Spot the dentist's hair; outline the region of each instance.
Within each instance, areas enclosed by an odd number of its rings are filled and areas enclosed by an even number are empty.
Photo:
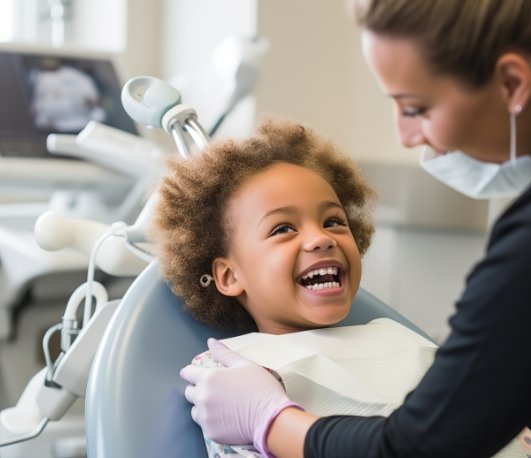
[[[493,74],[497,60],[504,52],[513,51],[531,54],[531,0],[353,0],[356,20],[362,28],[383,36],[412,39],[434,73],[454,76],[472,88],[479,88],[489,81]]]
[[[235,298],[222,295],[213,284],[207,287],[200,285],[200,278],[205,274],[211,274],[213,259],[227,255],[231,245],[238,242],[231,238],[231,222],[226,211],[233,195],[249,178],[277,162],[284,162],[302,166],[316,172],[330,184],[347,213],[349,226],[361,255],[367,250],[373,232],[372,207],[375,195],[362,176],[357,166],[330,141],[301,125],[284,119],[270,117],[262,121],[254,135],[242,140],[230,139],[210,142],[201,153],[186,161],[174,160],[169,163],[169,171],[160,183],[160,199],[154,217],[153,236],[159,245],[159,257],[162,277],[167,281],[172,291],[183,300],[185,307],[199,320],[218,327],[238,327],[243,331],[256,330],[255,322]]]

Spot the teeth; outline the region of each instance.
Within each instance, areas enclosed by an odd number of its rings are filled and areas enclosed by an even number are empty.
[[[336,267],[330,267],[326,268],[320,268],[309,272],[302,277],[303,280],[310,278],[310,279],[318,275],[322,276],[327,274],[336,275],[338,274],[338,268]]]
[[[337,288],[340,286],[339,282],[328,282],[324,283],[311,285],[309,285],[305,287],[311,290],[321,290],[331,288]]]

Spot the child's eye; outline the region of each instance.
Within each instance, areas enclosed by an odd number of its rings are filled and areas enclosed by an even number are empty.
[[[327,228],[341,226],[347,226],[347,223],[345,219],[340,217],[332,217],[325,220],[324,227]]]
[[[293,227],[287,224],[281,224],[277,226],[271,231],[270,236],[271,236],[288,233],[290,232],[294,232],[295,230]]]
[[[420,107],[406,107],[402,109],[402,116],[407,117],[414,117],[419,116],[425,113],[427,109]]]

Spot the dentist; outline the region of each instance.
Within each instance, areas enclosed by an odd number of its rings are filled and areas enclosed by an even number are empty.
[[[457,302],[455,314],[450,318],[451,332],[437,353],[434,363],[416,389],[409,394],[403,405],[386,418],[345,416],[317,417],[292,406],[281,386],[269,373],[213,340],[208,343],[216,359],[227,367],[208,369],[188,366],[180,373],[190,384],[185,395],[194,405],[192,415],[208,436],[222,443],[236,438],[242,443],[253,443],[265,456],[288,457],[491,457],[531,423],[531,8],[531,0],[358,0],[354,8],[362,30],[363,53],[382,89],[393,101],[401,143],[408,147],[426,145],[420,164],[430,175],[473,198],[516,197],[494,225],[485,256],[468,275],[464,292]],[[219,384],[235,387],[232,391],[217,392]],[[523,432],[522,442],[531,441]]]

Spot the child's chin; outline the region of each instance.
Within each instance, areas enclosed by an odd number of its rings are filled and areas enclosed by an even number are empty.
[[[321,317],[318,319],[313,320],[314,322],[314,328],[321,328],[330,327],[336,325],[346,318],[348,314],[348,310],[344,313],[338,313],[328,317]]]

